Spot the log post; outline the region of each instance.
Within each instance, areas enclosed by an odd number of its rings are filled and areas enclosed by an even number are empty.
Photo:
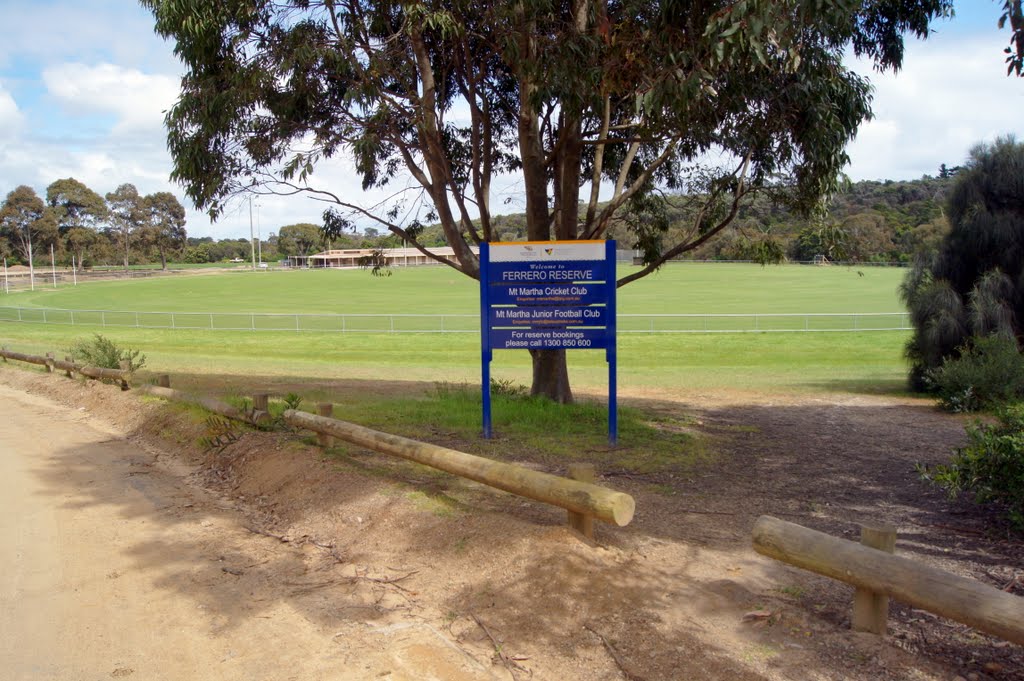
[[[46,360],[45,366],[48,373],[54,373],[54,368],[53,362],[55,357],[53,352],[48,352],[45,354]]]
[[[1008,593],[970,578],[959,576],[906,557],[890,554],[769,516],[761,516],[754,525],[752,532],[753,547],[758,553],[898,600],[909,605],[949,618],[1024,646],[1024,598]]]
[[[331,418],[333,415],[333,403],[318,403],[317,408],[318,415],[322,417]],[[318,444],[326,449],[334,445],[334,439],[331,435],[322,432],[318,432],[317,435]]]
[[[594,520],[593,515],[567,510],[567,517],[569,526],[590,540],[594,540]],[[596,479],[596,469],[593,464],[585,463],[573,463],[568,466],[568,477],[581,482],[594,483]]]
[[[851,624],[852,630],[867,632],[882,636],[886,634],[889,606],[888,597],[867,588],[857,587],[854,596]],[[892,554],[894,551],[896,539],[896,531],[894,527],[888,526],[876,527],[862,526],[860,543],[865,546]]]
[[[8,359],[6,355],[7,351],[7,350],[6,346],[0,346],[0,358],[2,358],[3,362],[6,363],[8,362]]]
[[[568,479],[516,465],[492,460],[462,452],[374,430],[346,422],[289,409],[282,415],[287,424],[325,433],[359,446],[406,459],[482,483],[508,492],[593,516],[599,520],[622,527],[630,523],[635,512],[635,501],[630,495],[593,484]]]
[[[72,356],[65,356],[65,361],[69,366],[66,367],[66,376],[69,378],[73,378],[73,360]]]
[[[266,393],[257,393],[253,395],[253,406],[252,419],[254,424],[259,424],[270,420],[269,407],[269,395]]]
[[[170,388],[170,377],[166,374],[162,374],[157,377],[157,386],[164,388]]]

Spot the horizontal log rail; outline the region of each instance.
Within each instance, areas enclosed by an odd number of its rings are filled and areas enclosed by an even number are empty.
[[[753,527],[753,547],[758,553],[902,602],[929,611],[1024,646],[1024,598],[1007,593],[972,579],[959,576],[921,563],[917,561],[835,537],[769,516],[761,516]]]
[[[65,361],[56,359],[50,354],[46,356],[38,356],[15,352],[0,347],[0,358],[7,360],[14,360],[44,366],[51,372],[56,368],[66,372],[70,378],[74,372],[90,378],[114,381],[124,390],[129,389],[128,380],[132,372],[125,369],[114,369],[79,365],[67,358]]]
[[[567,479],[515,465],[491,460],[462,452],[377,431],[347,422],[294,410],[285,410],[283,417],[286,423],[340,439],[376,451],[396,456],[438,469],[525,497],[564,508],[570,511],[596,518],[610,524],[625,526],[632,520],[635,509],[634,499],[629,495],[590,483]]]
[[[11,351],[4,348],[0,348],[0,356],[6,360],[14,360],[39,365],[45,366],[51,361],[49,358],[42,356],[37,356]]]
[[[192,404],[224,417],[256,425],[262,423],[270,418],[266,411],[258,410],[246,411],[214,398],[199,396],[175,389],[156,385],[147,385],[137,388],[138,392],[167,400]]]

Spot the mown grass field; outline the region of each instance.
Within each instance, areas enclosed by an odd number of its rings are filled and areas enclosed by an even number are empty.
[[[169,330],[1,323],[0,342],[14,349],[61,352],[75,340],[100,332],[119,343],[143,350],[153,371],[211,375],[344,378],[479,382],[479,337],[475,334],[364,334]],[[364,271],[234,272],[120,282],[108,282],[0,296],[0,306],[151,311],[383,314],[477,314],[478,284],[445,267],[397,269],[392,277],[376,278]],[[851,333],[697,334],[621,334],[619,340],[619,381],[622,392],[706,388],[802,391],[811,390],[902,391],[905,368],[901,353],[907,334],[891,331]],[[619,290],[620,314],[894,312],[902,310],[895,293],[904,271],[885,268],[680,264]],[[603,351],[570,352],[570,373],[577,389],[604,392],[607,377]],[[491,371],[496,378],[528,383],[530,358],[524,351],[497,352]]]
[[[139,280],[96,282],[76,287],[46,288],[43,282],[36,291],[0,296],[0,304],[52,308],[184,312],[223,312],[385,314],[478,314],[478,283],[446,267],[395,268],[391,277],[373,277],[361,270],[250,271],[246,269],[207,275],[177,276]],[[789,266],[761,266],[744,264],[688,263],[667,265],[660,271],[619,290],[619,312],[624,314],[839,313],[895,312],[903,310],[895,292],[905,270],[890,268],[872,268]],[[632,268],[621,268],[620,273],[628,273]]]

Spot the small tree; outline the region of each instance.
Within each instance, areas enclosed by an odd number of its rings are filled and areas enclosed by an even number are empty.
[[[998,334],[1019,342],[1024,336],[1024,146],[1011,137],[1003,137],[991,145],[981,144],[972,149],[969,161],[958,173],[949,200],[948,211],[951,230],[943,240],[937,252],[919,259],[901,286],[901,295],[910,312],[915,331],[905,353],[911,362],[911,381],[915,389],[927,389],[927,372],[940,366],[947,358],[958,357],[962,348],[970,348],[970,338]]]

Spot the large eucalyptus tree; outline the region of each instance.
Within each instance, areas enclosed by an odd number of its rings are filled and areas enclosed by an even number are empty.
[[[350,227],[354,219],[377,224],[430,255],[417,239],[422,222],[438,221],[456,257],[451,266],[470,277],[480,276],[472,246],[493,239],[494,187],[512,175],[521,182],[529,240],[596,239],[628,214],[632,241],[643,251],[645,266],[618,283],[628,283],[720,233],[751,194],[765,190],[807,212],[836,187],[836,176],[848,159],[843,148],[870,114],[870,84],[842,64],[846,49],[869,58],[882,70],[901,66],[905,32],[925,38],[934,19],[951,14],[951,0],[236,0],[140,0],[155,15],[157,32],[175,41],[175,51],[186,67],[180,98],[166,118],[173,173],[194,203],[218,217],[228,200],[244,192],[305,193],[334,204],[324,215],[327,234]],[[374,206],[315,182],[314,170],[323,160],[344,155],[353,162],[365,188],[395,187],[389,199]],[[572,399],[563,351],[534,351],[534,392],[565,402]],[[677,239],[668,240],[661,191],[683,191],[700,200],[694,221]]]

